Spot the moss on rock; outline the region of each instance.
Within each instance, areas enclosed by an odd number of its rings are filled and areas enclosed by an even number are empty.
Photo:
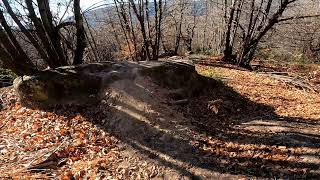
[[[15,78],[17,78],[17,75],[11,71],[12,70],[0,68],[0,88],[3,87],[11,85]]]

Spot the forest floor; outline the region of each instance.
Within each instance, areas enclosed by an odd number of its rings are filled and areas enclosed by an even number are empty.
[[[251,72],[219,63],[214,65],[197,65],[197,69],[200,74],[215,79],[216,85],[207,93],[181,104],[170,98],[171,90],[159,86],[150,79],[139,77],[134,81],[119,81],[111,85],[105,98],[98,106],[85,108],[65,106],[48,110],[28,109],[20,105],[12,87],[0,89],[2,108],[0,114],[0,179],[80,179],[84,178],[99,179],[257,179],[271,178],[298,179],[316,179],[320,177],[320,94],[311,90],[281,80],[261,71],[284,71],[291,76],[298,75],[315,85],[320,75],[320,67],[306,70],[290,68],[282,69],[271,67],[259,71]]]

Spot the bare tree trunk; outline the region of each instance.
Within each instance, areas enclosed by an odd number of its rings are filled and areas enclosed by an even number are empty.
[[[74,65],[83,63],[83,57],[85,49],[87,45],[86,37],[85,35],[85,31],[83,23],[83,18],[81,12],[80,4],[80,0],[74,0],[74,12],[76,24],[77,33],[76,31],[77,39],[77,41],[75,55],[73,63]]]
[[[254,56],[256,50],[260,41],[277,23],[281,21],[280,19],[285,10],[287,9],[288,5],[293,3],[297,0],[282,0],[279,9],[271,16],[269,20],[264,27],[263,29],[262,27],[256,36],[257,37],[252,37],[252,38],[248,44],[247,47],[242,50],[241,54],[243,54],[239,60],[238,58],[239,65],[246,68],[250,67],[250,63],[252,60]]]
[[[134,12],[137,18],[140,25],[142,37],[143,37],[144,45],[144,47],[143,48],[147,56],[147,59],[145,60],[152,60],[149,48],[150,46],[149,40],[147,35],[145,23],[145,13],[144,9],[145,9],[144,5],[144,1],[143,0],[139,0],[138,7],[139,5],[139,10],[138,10],[136,5],[134,1],[135,0],[129,0],[129,2],[130,2]]]
[[[28,57],[24,52],[19,52],[18,48],[19,49],[20,49],[19,44],[14,45],[13,43],[8,36],[4,31],[4,30],[1,25],[0,28],[0,48],[2,53],[3,51],[5,58],[1,59],[4,63],[6,65],[14,72],[19,75],[21,75],[28,74],[28,75],[36,73],[37,71]],[[5,24],[7,23],[2,21],[4,21],[1,17],[1,24]],[[10,29],[9,34],[12,33]]]
[[[233,47],[231,45],[231,39],[232,25],[233,23],[235,10],[236,4],[238,0],[232,0],[232,5],[230,11],[230,15],[227,24],[227,30],[226,34],[225,43],[224,57],[226,61],[232,61],[233,59]],[[227,4],[227,1],[225,1],[225,4]]]
[[[157,38],[156,42],[157,48],[157,58],[159,57],[160,45],[161,38],[162,36],[162,31],[161,26],[162,28],[163,11],[163,4],[162,0],[159,0],[159,8],[158,21],[157,19],[158,23],[157,25],[159,26],[156,26],[157,30]]]
[[[39,11],[41,18],[42,23],[45,30],[47,34],[48,35],[53,47],[52,47],[57,54],[59,58],[58,60],[59,60],[61,65],[65,65],[68,64],[63,50],[61,44],[61,38],[59,34],[59,29],[56,29],[53,24],[53,19],[48,0],[47,1],[41,0],[37,0],[38,4]],[[75,4],[77,0],[74,0]]]
[[[95,58],[95,61],[100,61],[100,58],[97,52],[97,44],[95,39],[91,30],[91,28],[86,17],[84,16],[82,16],[82,17],[88,28],[88,34],[84,29],[84,33],[86,38],[86,43],[89,43],[85,45],[87,46],[89,44],[90,47],[92,51]],[[89,33],[90,37],[88,35]],[[86,49],[82,50],[85,51],[85,50]],[[84,53],[83,51],[82,53]]]
[[[257,48],[262,38],[278,23],[282,21],[291,20],[292,18],[281,19],[282,15],[289,5],[297,1],[298,0],[284,0],[275,3],[280,3],[278,7],[275,12],[271,16],[270,13],[273,1],[271,0],[265,0],[259,1],[259,4],[256,4],[256,0],[252,0],[248,2],[249,7],[247,11],[248,15],[248,21],[242,27],[240,21],[241,11],[243,11],[243,0],[233,0],[232,5],[230,9],[225,42],[225,50],[224,52],[225,60],[230,61],[236,62],[239,66],[244,67],[250,69],[250,63],[253,59]],[[242,32],[242,40],[238,43],[240,44],[237,52],[237,56],[233,55],[234,43],[239,28]],[[224,2],[227,3],[227,1]]]
[[[178,24],[177,26],[176,24],[176,33],[175,46],[174,53],[177,54],[178,54],[178,52],[180,45],[181,38],[182,32],[182,24],[184,16],[185,3],[184,0],[180,0],[179,3],[180,1],[180,18]]]
[[[36,49],[43,60],[48,63],[49,61],[48,55],[46,53],[41,46],[41,45],[31,33],[25,27],[20,21],[17,17],[15,13],[13,11],[9,3],[8,4],[8,0],[3,0],[3,3],[7,10],[7,11],[11,17],[18,26],[24,35],[28,38],[31,43]]]
[[[50,67],[54,68],[59,66],[63,65],[60,60],[59,57],[59,56],[52,46],[52,45],[47,36],[44,28],[41,21],[37,16],[32,3],[32,0],[25,0],[29,14],[29,16],[35,27],[37,34],[39,37],[44,46],[44,47],[48,53],[50,59],[48,63]]]
[[[80,7],[80,0],[74,0],[74,4],[75,22],[63,22],[56,25],[54,23],[54,19],[50,9],[49,1],[37,0],[37,9],[35,8],[33,0],[24,0],[26,6],[21,4],[28,14],[28,18],[23,18],[19,19],[17,14],[13,10],[8,0],[2,0],[3,4],[11,18],[17,25],[22,32],[15,34],[12,27],[9,26],[1,10],[0,13],[0,28],[1,37],[0,41],[1,45],[0,48],[3,53],[4,64],[8,66],[13,70],[19,74],[31,74],[37,71],[28,55],[20,44],[17,38],[25,38],[24,41],[32,45],[39,54],[43,61],[47,63],[49,67],[53,68],[69,64],[68,54],[70,49],[75,55],[74,64],[79,64],[83,62],[83,55],[86,45],[86,34]],[[74,25],[77,30],[76,34],[77,40],[76,45],[76,50],[74,50],[72,42],[67,40],[60,31],[63,28],[67,30],[66,26],[72,26]],[[23,23],[23,21],[28,21],[24,24],[28,24],[28,29]],[[31,33],[35,30],[35,34]],[[66,10],[68,10],[69,4]]]
[[[121,0],[122,1],[114,0],[115,5],[117,13],[120,23],[122,30],[124,34],[127,45],[129,50],[130,56],[132,56],[132,51],[130,41],[130,36],[127,31],[128,30],[128,26],[127,26],[128,24],[126,16],[124,11],[123,4],[124,2]],[[118,3],[120,3],[121,12],[119,9]]]
[[[132,11],[131,6],[129,3],[128,7],[129,5],[129,10],[128,10],[131,29],[131,34],[134,47],[135,53],[135,58],[138,62],[138,55],[141,59],[143,58],[141,53],[142,52],[138,51],[138,48],[136,34],[134,28],[134,24],[131,9]]]
[[[161,25],[163,13],[162,10],[162,0],[158,0],[160,2],[157,2],[157,0],[155,0],[154,0],[155,16],[155,41],[153,45],[152,44],[153,56],[153,60],[157,60],[159,56],[160,45],[161,31]]]
[[[11,30],[11,29],[7,23],[4,16],[2,11],[0,11],[0,23],[4,29],[7,35],[15,48],[14,48],[22,59],[23,57],[27,63],[30,64],[31,64],[31,60],[30,59],[24,51],[22,47],[20,45],[15,36]]]
[[[207,36],[207,31],[208,15],[208,1],[205,1],[206,4],[205,5],[206,12],[205,13],[205,22],[203,32],[203,36],[202,47],[202,51],[204,51],[208,48],[207,45],[208,44],[207,41],[208,43]]]

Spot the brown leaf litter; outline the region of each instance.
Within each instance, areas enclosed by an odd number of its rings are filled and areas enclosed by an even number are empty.
[[[151,79],[139,77],[133,82],[121,81],[113,84],[108,91],[108,97],[97,106],[84,108],[67,106],[46,110],[24,108],[20,105],[12,88],[7,88],[0,91],[3,108],[0,113],[0,178],[23,179],[48,179],[52,178],[71,179],[188,179],[196,178],[209,179],[237,179],[247,177],[251,179],[260,178],[304,178],[315,179],[320,176],[320,110],[320,98],[319,94],[298,89],[278,80],[257,73],[219,67],[197,66],[198,70],[201,74],[222,80],[208,93],[194,98],[183,104],[174,104],[170,98],[170,91],[153,83]]]

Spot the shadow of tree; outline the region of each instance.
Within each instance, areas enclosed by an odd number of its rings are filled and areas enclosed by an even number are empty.
[[[299,156],[319,156],[320,143],[318,135],[299,132],[300,126],[319,126],[319,120],[313,120],[291,117],[282,117],[277,115],[273,107],[251,101],[221,82],[207,78],[208,88],[205,93],[191,99],[187,105],[172,105],[165,88],[152,87],[152,90],[148,89],[149,85],[136,83],[116,89],[122,98],[113,98],[111,105],[100,104],[94,107],[71,107],[65,108],[57,107],[49,111],[72,118],[79,113],[89,121],[96,124],[119,139],[124,143],[142,154],[164,166],[174,169],[182,175],[195,179],[200,178],[213,177],[219,173],[270,178],[315,178],[320,177],[320,161],[300,161]],[[280,123],[295,123],[299,126],[291,126],[288,131],[270,132],[255,132],[247,129],[245,124],[257,120],[269,120]],[[99,113],[101,108],[108,108],[111,113],[107,115]],[[270,127],[271,125],[259,124],[253,124],[252,127],[257,126]],[[218,109],[217,113],[212,111],[212,104]],[[298,150],[302,148],[307,148],[306,152]],[[213,103],[220,98],[220,104]],[[282,128],[286,128],[284,124]]]
[[[198,65],[200,65],[212,67],[218,67],[232,69],[242,71],[247,71],[249,70],[241,67],[240,67],[236,64],[229,62],[218,60],[203,59],[199,60],[197,59],[193,61]],[[251,64],[252,69],[256,71],[274,71],[276,72],[282,70],[281,68],[277,67],[273,67],[265,65],[261,62],[257,64]]]

